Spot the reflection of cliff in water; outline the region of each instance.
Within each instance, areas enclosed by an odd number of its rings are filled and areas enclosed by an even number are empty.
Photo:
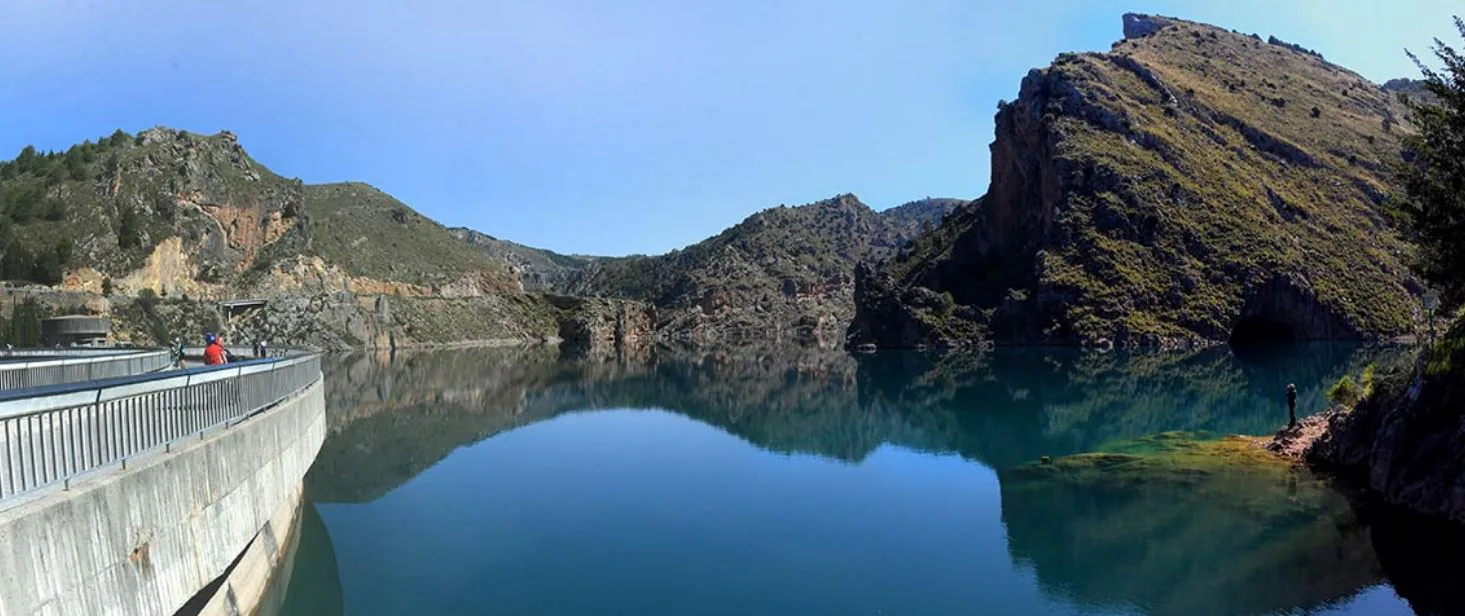
[[[1324,389],[1347,371],[1358,372],[1367,363],[1398,353],[1392,349],[1359,349],[1350,345],[1322,344],[1299,346],[1256,363],[1241,363],[1224,347],[1181,353],[1097,353],[1068,349],[1010,349],[983,356],[878,355],[863,363],[860,382],[868,405],[878,399],[902,408],[954,408],[962,425],[961,436],[975,440],[955,449],[1000,469],[1030,461],[1041,455],[1061,455],[1098,449],[1104,442],[1171,430],[1202,431],[1218,434],[1264,434],[1272,432],[1287,418],[1283,393],[1288,382],[1298,384],[1300,413],[1325,407]]]
[[[773,451],[809,453],[857,462],[885,443],[932,452],[953,452],[1002,470],[1040,457],[1093,450],[1106,441],[1168,430],[1204,430],[1220,433],[1269,433],[1286,417],[1280,394],[1287,381],[1299,384],[1301,409],[1319,408],[1324,386],[1348,370],[1357,371],[1378,353],[1341,345],[1316,345],[1267,365],[1241,364],[1224,348],[1161,354],[1088,353],[1074,350],[1004,350],[982,355],[895,353],[855,357],[843,353],[804,349],[757,353],[695,353],[661,350],[633,360],[561,360],[554,349],[474,349],[380,356],[336,357],[325,363],[330,434],[307,481],[318,501],[371,501],[434,464],[456,448],[567,411],[607,408],[660,408],[687,415]]]
[[[1084,456],[1016,469],[1001,474],[1002,514],[1015,564],[1033,569],[1044,593],[1091,608],[1132,609],[1151,614],[1272,614],[1301,608],[1304,612],[1345,599],[1384,580],[1368,534],[1345,497],[1303,469],[1271,459],[1257,460],[1248,455],[1267,456],[1242,442],[1239,457],[1167,454],[1130,459],[1113,456]]]
[[[1371,504],[1363,508],[1361,514],[1370,529],[1371,538],[1386,576],[1398,595],[1406,600],[1419,616],[1465,615],[1465,528],[1436,519],[1425,519],[1413,513]]]
[[[282,616],[331,616],[344,614],[344,603],[339,571],[333,546],[325,523],[314,504],[306,501],[301,507],[299,538],[294,552],[286,557],[292,559],[288,584],[282,604],[277,612],[264,612]]]
[[[552,349],[465,349],[440,352],[333,356],[322,359],[322,368],[325,375],[328,435],[305,482],[312,498],[320,502],[363,502],[373,500],[432,466],[458,447],[543,418],[523,413],[527,396],[555,376],[556,356]]]

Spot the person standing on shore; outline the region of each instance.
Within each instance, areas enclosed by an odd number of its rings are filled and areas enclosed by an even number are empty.
[[[1288,384],[1286,391],[1286,396],[1288,405],[1289,419],[1288,427],[1294,427],[1297,425],[1296,410],[1296,403],[1297,393],[1295,384]]]

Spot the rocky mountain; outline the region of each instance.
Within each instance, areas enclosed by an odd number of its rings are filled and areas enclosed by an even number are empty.
[[[898,229],[902,235],[913,237],[930,231],[943,220],[946,215],[967,202],[963,200],[950,198],[926,198],[909,202],[880,212],[880,216]]]
[[[158,295],[221,299],[249,293],[340,291],[453,296],[519,291],[519,283],[506,265],[458,242],[446,229],[375,188],[357,183],[311,186],[279,176],[252,159],[229,131],[207,136],[159,127],[132,136],[120,131],[95,143],[88,141],[61,152],[41,153],[27,147],[14,161],[0,163],[0,235],[4,235],[3,275],[8,279],[58,286],[68,290],[135,295],[146,289]]]
[[[359,280],[383,283],[404,283],[415,288],[405,294],[420,295],[461,296],[522,291],[517,278],[503,262],[489,257],[460,242],[452,232],[389,195],[367,184],[353,182],[304,186],[305,207],[310,219],[311,252]],[[370,286],[359,282],[352,287]],[[391,289],[402,294],[400,287]]]
[[[998,105],[989,192],[891,260],[856,270],[857,314],[849,331],[851,343],[895,347],[1005,343],[1156,345],[1259,337],[1303,339],[1372,338],[1412,332],[1421,288],[1402,264],[1408,248],[1392,228],[1383,205],[1389,191],[1389,162],[1398,158],[1403,111],[1394,94],[1300,46],[1172,18],[1129,14],[1124,17],[1124,37],[1107,53],[1067,53],[1024,77],[1016,100]]]
[[[0,275],[10,282],[0,320],[82,312],[113,317],[116,340],[141,345],[161,344],[175,336],[195,339],[205,331],[223,332],[234,341],[258,339],[330,349],[535,341],[566,337],[591,346],[649,337],[649,306],[617,300],[574,300],[524,292],[517,269],[457,238],[452,232],[378,189],[359,183],[308,185],[275,174],[249,156],[231,132],[207,136],[160,127],[132,135],[122,132],[60,152],[23,151],[12,161],[0,163]],[[266,307],[229,314],[214,302],[243,296],[269,299]]]
[[[159,294],[206,296],[221,294],[270,253],[304,251],[308,246],[303,187],[299,181],[282,178],[252,160],[231,132],[206,137],[158,127],[133,136],[121,131],[94,143],[88,141],[61,152],[41,153],[27,146],[12,162],[0,163],[0,207],[4,213],[4,277],[13,281],[27,281],[98,293],[113,290],[131,294],[147,289]]]
[[[255,338],[330,348],[389,347],[562,338],[596,347],[650,338],[654,328],[669,337],[706,342],[747,338],[837,342],[852,313],[852,270],[857,260],[886,257],[937,223],[958,201],[928,198],[878,214],[848,195],[810,206],[767,210],[707,241],[658,257],[604,258],[560,255],[465,229],[448,229],[377,188],[358,182],[312,185],[279,176],[249,156],[231,132],[208,136],[159,127],[132,136],[123,132],[61,152],[45,153],[28,148],[0,170],[0,277],[39,285],[24,293],[41,299],[32,312],[81,311],[116,317],[119,340],[151,345],[176,335],[192,338],[205,329],[225,331],[237,340]],[[268,298],[267,307],[244,314],[222,314],[213,301],[241,297]]]
[[[1425,81],[1419,79],[1403,78],[1397,78],[1386,81],[1382,86],[1385,91],[1414,98],[1432,104],[1437,104],[1439,101],[1437,97],[1425,87]]]
[[[842,343],[843,333],[853,315],[853,270],[858,261],[893,256],[923,231],[933,227],[960,202],[952,199],[927,199],[877,213],[854,196],[848,194],[798,207],[779,206],[759,212],[712,238],[664,255],[601,259],[591,262],[567,290],[575,294],[651,301],[658,309],[658,336],[700,343],[731,343],[772,340],[837,346]]]
[[[565,292],[577,286],[585,269],[600,258],[588,256],[566,255],[547,250],[530,247],[467,228],[459,227],[449,229],[457,238],[478,249],[490,257],[509,264],[517,273],[524,288],[530,291]]]
[[[857,260],[889,257],[957,205],[955,200],[925,199],[878,214],[849,195],[808,206],[767,210],[707,241],[658,257],[605,258],[568,256],[520,245],[466,229],[448,229],[380,190],[359,182],[311,185],[275,174],[249,156],[231,132],[208,136],[158,127],[133,136],[123,132],[52,154],[28,148],[13,161],[0,164],[0,276],[36,286],[19,293],[38,300],[26,315],[81,311],[115,317],[118,340],[152,345],[175,336],[192,338],[205,330],[225,332],[235,340],[259,338],[325,348],[386,347],[564,339],[584,346],[607,347],[658,336],[703,342],[740,339],[837,342],[852,313],[852,270]],[[214,301],[242,297],[267,298],[265,308],[226,315]]]

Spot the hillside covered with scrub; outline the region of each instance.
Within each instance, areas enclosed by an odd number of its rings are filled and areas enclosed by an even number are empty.
[[[1016,99],[998,104],[989,192],[974,205],[919,239],[909,251],[856,275],[858,313],[850,332],[853,343],[891,347],[958,346],[984,341],[1008,343],[1153,345],[1238,338],[1364,339],[1412,333],[1422,287],[1405,266],[1406,245],[1388,215],[1391,166],[1399,157],[1404,111],[1395,94],[1297,45],[1172,18],[1130,14],[1124,17],[1124,37],[1106,53],[1066,53],[1024,77]]]

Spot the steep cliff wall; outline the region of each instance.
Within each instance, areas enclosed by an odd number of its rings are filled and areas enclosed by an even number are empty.
[[[861,273],[852,342],[892,346],[971,344],[983,340],[1018,343],[1149,345],[1254,336],[1326,339],[1389,336],[1413,331],[1418,287],[1400,260],[1405,246],[1387,222],[1382,205],[1388,188],[1386,165],[1398,157],[1399,104],[1381,88],[1302,49],[1177,19],[1126,15],[1126,36],[1108,53],[1063,54],[1050,66],[1025,76],[1017,99],[998,106],[989,194],[896,258]]]
[[[1332,415],[1326,433],[1312,444],[1305,457],[1310,465],[1335,472],[1370,490],[1384,501],[1425,515],[1465,523],[1465,324],[1459,324],[1440,348],[1426,352],[1413,370],[1380,377],[1374,393],[1351,411]]]

